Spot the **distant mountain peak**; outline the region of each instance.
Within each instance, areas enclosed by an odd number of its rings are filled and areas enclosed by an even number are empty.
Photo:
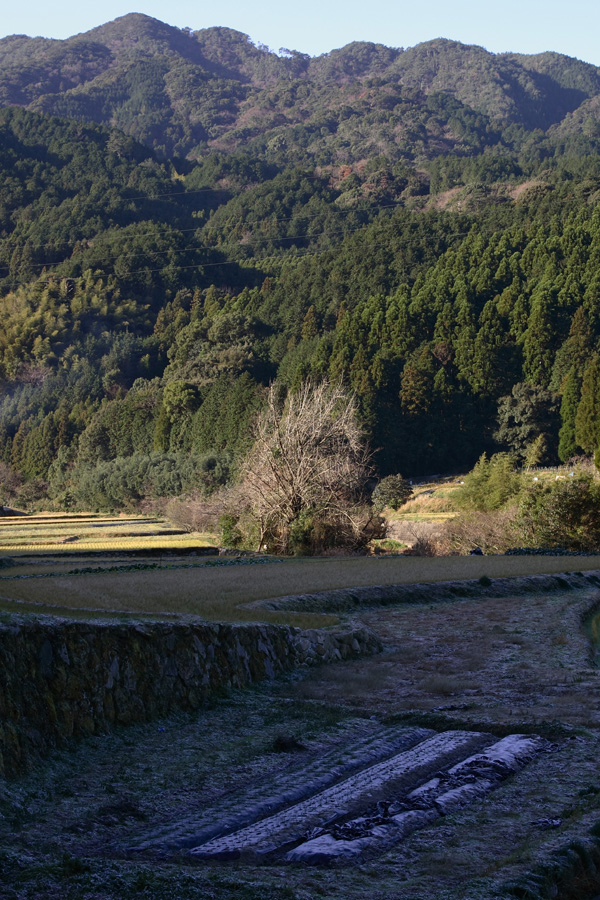
[[[303,155],[309,145],[319,150],[334,138],[349,116],[368,117],[374,108],[380,111],[373,127],[379,130],[383,116],[397,123],[387,130],[382,152],[397,155],[397,134],[412,134],[413,106],[426,104],[429,95],[449,95],[462,105],[498,124],[514,123],[527,129],[555,127],[593,97],[600,95],[600,69],[552,51],[530,56],[512,53],[494,54],[481,47],[440,36],[407,49],[387,47],[377,42],[355,41],[314,58],[295,50],[279,55],[231,27],[217,26],[196,30],[177,28],[143,13],[133,12],[64,41],[14,36],[0,40],[0,106],[21,106],[38,111],[117,127],[164,155],[202,155],[213,150],[230,150],[255,141],[283,146],[288,132],[293,145],[299,140]],[[460,134],[440,121],[432,127],[437,142],[425,152],[436,154],[438,146],[460,146]],[[427,127],[416,126],[415,140],[428,142]],[[363,102],[366,88],[370,91],[369,103]],[[435,115],[446,116],[438,103]],[[417,152],[411,144],[408,156]]]

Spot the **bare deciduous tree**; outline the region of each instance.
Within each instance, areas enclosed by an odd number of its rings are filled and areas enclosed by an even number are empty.
[[[255,442],[241,468],[239,494],[245,501],[259,527],[259,545],[269,544],[282,552],[288,552],[291,534],[303,525],[323,530],[329,522],[331,529],[344,530],[358,540],[366,526],[365,507],[360,505],[363,490],[370,471],[370,454],[358,422],[355,398],[347,394],[341,385],[324,382],[318,385],[306,384],[296,393],[290,393],[282,403],[277,385],[271,386],[266,407],[258,422]]]

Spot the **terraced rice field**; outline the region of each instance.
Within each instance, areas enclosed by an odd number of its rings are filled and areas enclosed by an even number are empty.
[[[31,516],[0,516],[0,554],[36,552],[87,551],[112,551],[161,548],[166,550],[216,545],[215,535],[190,534],[175,527],[165,519],[156,517],[128,516],[108,516],[97,514],[42,514]]]
[[[525,896],[591,900],[600,882],[571,871],[563,893],[528,894],[530,879],[565,863],[556,853],[574,845],[593,848],[590,835],[600,818],[600,708],[598,698],[598,580],[599,557],[482,556],[420,559],[413,557],[284,560],[201,557],[210,548],[211,536],[181,534],[160,518],[43,515],[0,520],[0,557],[10,556],[15,564],[0,569],[0,611],[85,616],[187,615],[232,621],[263,620],[316,627],[348,618],[375,631],[385,650],[376,656],[298,672],[282,680],[216,700],[210,708],[101,735],[55,754],[20,782],[0,784],[0,889],[8,885],[10,900],[107,900],[136,898],[202,900],[363,900],[487,900]],[[567,589],[511,596],[473,597],[328,612],[329,607],[268,609],[254,601],[339,588],[496,578],[554,572]],[[582,585],[576,590],[565,582],[565,571]]]
[[[108,553],[100,558],[52,556],[14,556],[18,565],[0,571],[0,609],[16,611],[32,610],[71,614],[97,612],[106,614],[195,615],[209,620],[286,622],[308,626],[308,621],[298,621],[294,611],[273,612],[251,605],[256,601],[341,588],[500,577],[562,572],[575,566],[582,571],[600,569],[599,557],[578,557],[576,561],[558,557],[458,557],[423,559],[412,557],[329,559],[264,560],[206,559],[178,555],[175,550],[170,556],[112,556]],[[326,616],[311,621],[312,625],[334,624],[336,617]]]
[[[600,715],[598,677],[581,617],[597,603],[598,586],[583,590],[365,609],[354,614],[383,640],[382,654],[320,666],[216,700],[206,709],[91,737],[76,747],[58,752],[24,779],[0,786],[0,896],[4,876],[10,900],[138,900],[264,900],[364,900],[506,900],[512,898],[591,900],[598,895],[598,848],[590,834],[600,832]],[[263,574],[279,566],[243,570]]]

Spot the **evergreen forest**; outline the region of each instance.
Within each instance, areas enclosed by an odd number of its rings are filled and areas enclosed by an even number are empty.
[[[296,50],[273,51],[230,29],[181,30],[134,13],[65,41],[13,36],[0,40],[0,466],[1,504],[19,492],[21,502],[96,509],[130,508],[145,500],[212,491],[231,480],[253,439],[253,425],[273,383],[293,392],[308,382],[342,383],[353,393],[379,476],[465,472],[485,453],[508,452],[524,460],[535,443],[539,461],[551,465],[596,452],[600,438],[600,69],[557,53],[493,55],[482,48],[439,39],[407,49],[357,42],[314,59]]]

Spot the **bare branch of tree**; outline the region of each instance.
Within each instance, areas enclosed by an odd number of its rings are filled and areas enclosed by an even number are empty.
[[[347,394],[340,383],[334,384],[324,382],[317,385],[306,383],[298,392],[289,394],[283,403],[276,385],[271,386],[266,407],[257,424],[256,440],[241,468],[239,490],[259,526],[261,543],[266,538],[283,553],[288,550],[290,530],[301,515],[310,513],[316,522],[336,521],[337,526],[356,532],[365,519],[363,506],[362,515],[357,512],[366,481],[371,471],[369,450],[358,422],[355,397]]]

